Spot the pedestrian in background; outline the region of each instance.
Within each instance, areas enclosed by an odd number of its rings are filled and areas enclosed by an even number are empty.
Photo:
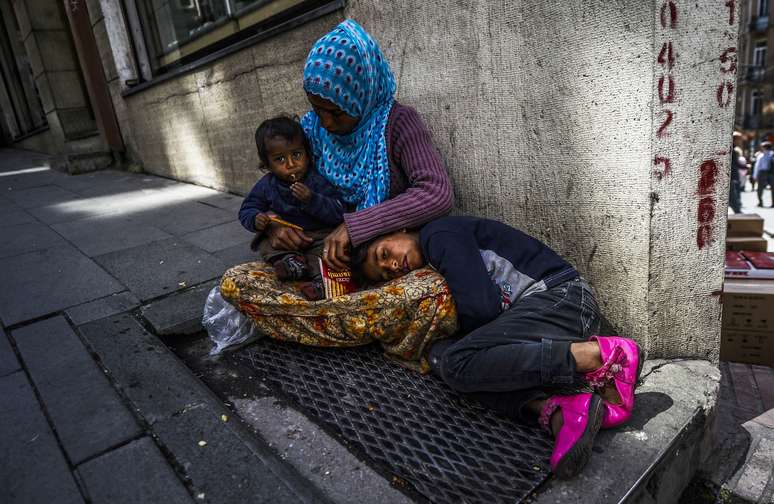
[[[767,186],[770,185],[774,186],[773,175],[771,167],[772,153],[770,141],[765,141],[761,143],[762,155],[757,158],[754,169],[753,177],[757,184],[758,207],[763,207],[763,193]]]
[[[729,205],[734,213],[741,213],[740,179],[740,154],[741,150],[737,151],[737,144],[741,142],[742,137],[741,133],[735,131],[733,135],[731,155],[729,191]]]

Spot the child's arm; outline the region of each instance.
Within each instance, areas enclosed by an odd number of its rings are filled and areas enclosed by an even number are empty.
[[[490,278],[482,258],[475,238],[471,233],[463,232],[440,231],[431,235],[426,242],[427,259],[445,279],[450,289],[456,305],[460,327],[463,332],[469,332],[496,318],[501,312],[501,304],[502,298],[500,290]]]
[[[270,210],[271,202],[267,196],[268,182],[267,178],[265,176],[257,182],[243,202],[239,212],[239,219],[244,228],[251,232],[262,232],[268,222],[268,216],[265,220],[261,217],[255,218],[260,215]],[[255,226],[263,224],[260,229]]]
[[[334,226],[339,224],[343,221],[344,207],[343,203],[336,197],[320,192],[314,192],[301,182],[296,182],[291,187],[291,191],[296,198],[305,203],[304,212],[310,216],[328,225]]]

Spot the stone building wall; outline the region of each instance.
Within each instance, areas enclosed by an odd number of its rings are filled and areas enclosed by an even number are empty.
[[[261,120],[281,112],[302,113],[308,108],[299,82],[304,60],[311,43],[346,15],[360,21],[382,45],[398,80],[398,99],[420,110],[449,169],[457,195],[456,212],[499,218],[538,237],[569,259],[596,288],[602,309],[614,331],[637,338],[654,355],[717,358],[727,180],[735,76],[726,50],[736,44],[737,19],[721,0],[640,2],[633,0],[573,0],[563,3],[528,0],[502,2],[465,1],[452,4],[438,0],[380,2],[351,0],[344,12],[324,17],[220,60],[209,66],[122,99],[116,78],[110,85],[128,151],[149,172],[244,194],[259,176],[252,132]],[[97,40],[109,45],[107,34]]]

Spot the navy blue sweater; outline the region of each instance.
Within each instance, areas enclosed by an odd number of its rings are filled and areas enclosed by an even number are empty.
[[[345,207],[336,188],[317,172],[314,168],[310,168],[303,182],[313,193],[310,202],[306,204],[294,197],[290,190],[290,184],[281,180],[271,173],[264,175],[255,185],[245,199],[239,211],[239,219],[243,226],[251,232],[256,232],[255,225],[255,216],[259,213],[272,211],[284,220],[300,226],[306,230],[313,230],[336,226],[342,222]]]
[[[494,319],[521,296],[545,290],[578,276],[576,270],[551,249],[538,240],[503,223],[482,218],[449,216],[432,221],[420,230],[420,243],[424,257],[445,279],[455,300],[461,331],[468,332]]]

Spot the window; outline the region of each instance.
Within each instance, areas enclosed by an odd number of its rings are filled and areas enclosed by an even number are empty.
[[[0,2],[0,115],[4,120],[7,132],[15,139],[39,130],[47,125],[47,121],[36,85],[33,76],[29,58],[23,44],[19,25],[16,15],[9,2]]]
[[[751,114],[754,116],[757,116],[761,114],[762,106],[762,92],[759,90],[753,90],[751,94],[750,105]]]
[[[319,10],[324,6],[340,7],[343,2],[330,0],[124,0],[127,11],[134,9],[137,13],[153,73],[157,75],[177,67],[182,66],[258,33]]]
[[[758,67],[766,67],[767,41],[760,41],[756,43],[753,52],[753,66]]]
[[[769,0],[758,0],[758,9],[757,13],[758,17],[768,17],[769,13]]]

